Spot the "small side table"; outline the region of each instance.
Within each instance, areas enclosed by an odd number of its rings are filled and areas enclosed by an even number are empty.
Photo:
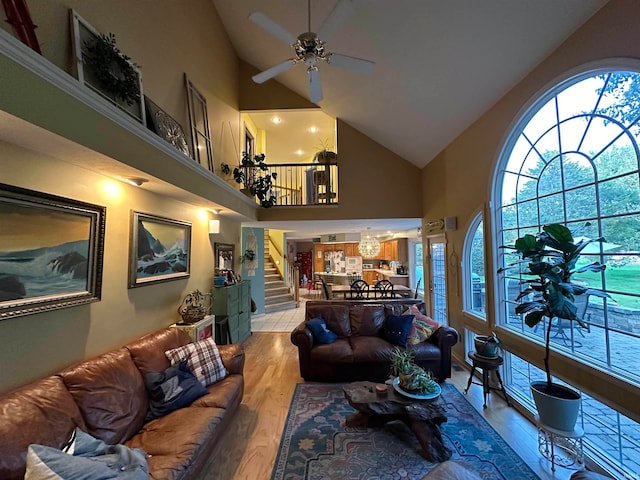
[[[583,444],[584,430],[578,426],[574,427],[574,431],[570,432],[558,430],[547,426],[541,423],[539,417],[535,416],[538,432],[538,439],[539,451],[543,457],[551,462],[551,470],[555,473],[555,466],[559,465],[566,468],[580,469],[584,468],[584,459]]]
[[[511,406],[499,372],[499,368],[503,363],[503,358],[499,356],[495,358],[484,357],[479,355],[474,351],[468,354],[469,359],[472,361],[472,368],[467,387],[464,392],[466,395],[472,383],[473,383],[483,386],[483,392],[484,402],[483,407],[487,408],[486,399],[491,390],[500,390],[503,394],[506,402],[508,406]],[[499,385],[499,389],[490,386],[490,372],[494,371],[497,377]],[[482,383],[473,382],[474,375],[477,368],[482,369]]]
[[[196,342],[213,336],[213,324],[215,320],[215,315],[207,315],[200,321],[190,324],[184,324],[178,323],[171,325],[171,326],[185,331],[191,338],[193,342]]]

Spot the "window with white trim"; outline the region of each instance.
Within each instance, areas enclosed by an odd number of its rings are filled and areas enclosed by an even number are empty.
[[[576,268],[598,260],[608,266],[604,272],[574,275],[574,279],[594,288],[607,290],[611,299],[589,298],[578,309],[588,328],[579,328],[577,322],[552,324],[552,348],[587,366],[605,370],[632,385],[640,385],[640,377],[634,353],[640,349],[640,75],[637,71],[601,71],[584,73],[562,82],[535,102],[511,133],[495,173],[495,214],[494,221],[496,246],[512,245],[517,238],[528,233],[534,234],[548,223],[562,223],[571,229],[575,237],[605,238],[607,242],[590,244]],[[584,413],[582,421],[590,430],[602,432],[603,443],[619,447],[607,452],[596,446],[600,454],[622,471],[638,471],[639,463],[630,452],[640,447],[640,425],[627,418],[623,428],[604,430],[600,424],[605,413],[597,413],[603,406],[588,397],[582,410],[593,409],[594,415]],[[521,277],[513,268],[499,278],[497,322],[511,332],[539,342],[546,327],[529,328],[515,312]],[[523,383],[515,380],[535,370],[529,363],[508,353],[505,360],[507,382],[511,391],[528,390],[528,377]],[[498,266],[506,267],[511,260],[502,249],[497,249]],[[623,417],[614,411],[619,422]]]
[[[481,211],[473,219],[467,231],[464,246],[463,276],[464,294],[463,298],[465,311],[486,320],[485,281],[485,272],[483,222],[483,216]]]

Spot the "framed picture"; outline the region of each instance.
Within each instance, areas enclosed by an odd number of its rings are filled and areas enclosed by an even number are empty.
[[[214,246],[215,256],[216,257],[215,264],[215,268],[219,270],[233,270],[234,266],[234,256],[235,246],[232,244],[227,244],[215,242]]]
[[[187,141],[186,136],[181,125],[145,95],[145,111],[148,128],[162,138],[186,155],[190,157],[190,153]]]
[[[131,233],[129,271],[129,289],[155,283],[190,277],[190,249],[191,223],[179,221],[148,214],[132,211],[131,220]]]
[[[145,123],[145,118],[141,76],[138,66],[119,50],[115,43],[115,38],[114,34],[103,35],[93,27],[74,10],[70,10],[73,52],[75,57],[78,80],[84,85],[143,124]]]
[[[106,209],[103,207],[0,183],[0,286],[0,320],[99,301],[101,297],[101,290]]]

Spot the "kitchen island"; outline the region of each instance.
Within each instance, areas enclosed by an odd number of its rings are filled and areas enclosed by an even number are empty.
[[[392,270],[384,269],[366,269],[362,271],[361,278],[366,281],[369,285],[373,286],[379,280],[385,279],[390,281],[395,285],[409,287],[409,276],[394,274]],[[325,283],[336,285],[349,285],[353,282],[349,280],[354,278],[354,275],[345,273],[338,273],[334,272],[330,273],[322,272],[314,272],[318,277],[324,279]]]

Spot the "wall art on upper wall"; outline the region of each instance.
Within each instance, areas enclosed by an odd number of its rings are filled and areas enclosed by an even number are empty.
[[[141,76],[138,66],[134,63],[115,46],[115,35],[111,33],[107,35],[102,34],[94,28],[76,12],[70,11],[73,39],[72,44],[75,57],[78,80],[84,85],[100,95],[105,99],[118,107],[141,123],[145,125],[145,118]]]
[[[210,132],[206,98],[196,88],[185,73],[185,82],[187,97],[192,145],[192,150],[196,161],[205,168],[214,173],[214,160],[212,146],[212,138]]]
[[[131,220],[131,233],[129,271],[129,288],[137,287],[155,283],[190,277],[190,253],[191,223],[179,221],[153,215],[132,211]]]
[[[90,204],[0,183],[0,286],[0,319],[4,319],[100,301],[102,276],[106,208]]]
[[[145,111],[147,122],[147,127],[152,131],[186,155],[191,157],[186,137],[181,125],[145,95]]]

